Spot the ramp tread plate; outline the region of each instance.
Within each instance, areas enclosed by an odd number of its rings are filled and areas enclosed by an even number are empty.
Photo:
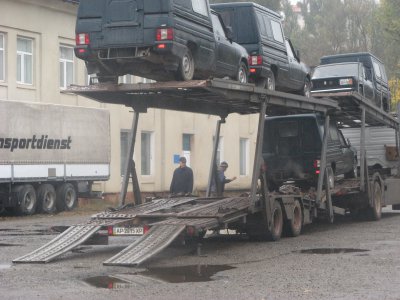
[[[113,266],[134,266],[139,264],[153,256],[161,251],[165,248],[185,229],[185,225],[176,226],[166,225],[156,225],[151,228],[148,233],[144,235],[129,246],[103,263],[104,265]]]
[[[101,226],[86,226],[80,225],[78,226],[72,226],[70,227],[54,239],[43,246],[32,252],[26,255],[12,261],[15,263],[44,263],[48,262],[56,257],[61,255],[79,245],[85,241],[101,228]]]

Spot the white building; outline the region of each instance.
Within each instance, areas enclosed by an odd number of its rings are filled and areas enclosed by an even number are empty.
[[[83,85],[88,83],[84,63],[72,55],[75,42],[75,23],[77,8],[76,1],[48,0],[0,0],[0,99],[23,101],[46,102],[69,105],[108,108],[111,113],[111,176],[110,181],[96,185],[107,193],[119,193],[121,179],[121,164],[127,149],[128,132],[132,121],[132,114],[130,109],[122,106],[101,104],[78,96],[60,93],[71,83]],[[160,110],[155,109],[140,115],[138,132],[134,157],[141,190],[145,192],[154,192],[168,191],[173,171],[177,166],[174,162],[174,156],[185,154],[189,158],[195,179],[195,190],[204,190],[207,183],[212,147],[212,136],[215,129],[217,118],[212,116]],[[230,166],[227,172],[227,176],[238,176],[237,180],[228,185],[231,190],[249,187],[252,167],[251,157],[255,147],[257,117],[232,115],[227,118],[227,124],[222,126],[219,159],[228,161]],[[131,80],[129,76],[120,80]]]

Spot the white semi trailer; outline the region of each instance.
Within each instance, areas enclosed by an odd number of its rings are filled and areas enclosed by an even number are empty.
[[[30,215],[36,212],[52,213],[58,210],[71,210],[76,206],[78,197],[91,195],[92,182],[108,180],[110,173],[110,123],[109,112],[103,109],[99,109],[27,102],[0,100],[0,211],[11,208],[21,214]]]

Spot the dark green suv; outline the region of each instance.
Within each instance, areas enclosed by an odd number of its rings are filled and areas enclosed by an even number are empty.
[[[269,189],[273,191],[286,181],[295,181],[301,185],[310,186],[316,186],[317,181],[320,170],[320,164],[322,144],[324,131],[324,118],[317,114],[301,114],[266,118],[263,146],[263,157]],[[328,175],[331,177],[329,181],[334,183],[334,176],[340,175],[344,174],[345,177],[350,178],[357,176],[357,152],[345,140],[335,121],[332,120],[329,127],[327,157]]]

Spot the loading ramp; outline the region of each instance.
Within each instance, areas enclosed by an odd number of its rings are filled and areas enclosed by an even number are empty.
[[[316,195],[304,195],[290,193],[286,195],[269,193],[265,181],[261,184],[261,190],[257,190],[257,181],[260,176],[261,145],[265,115],[296,114],[311,112],[318,112],[327,116],[325,126],[326,130],[330,114],[339,119],[344,125],[364,128],[365,124],[390,126],[397,129],[399,123],[388,114],[367,102],[359,95],[346,94],[324,95],[324,98],[317,99],[262,89],[249,84],[242,84],[226,80],[215,79],[209,80],[139,84],[102,84],[87,86],[71,86],[66,92],[80,95],[103,103],[120,104],[134,109],[129,156],[120,196],[120,207],[113,211],[108,211],[95,215],[87,223],[74,226],[47,244],[35,251],[13,261],[18,263],[39,262],[48,262],[81,244],[103,227],[121,224],[129,224],[146,221],[153,227],[148,233],[108,260],[103,264],[129,266],[136,265],[148,259],[166,247],[189,227],[201,230],[220,228],[232,223],[246,223],[246,217],[261,213],[266,216],[266,220],[271,220],[273,203],[280,201],[285,207],[291,207],[294,200],[302,198],[304,207],[304,223],[310,223],[319,211],[325,212],[332,221],[334,212],[343,213],[343,209],[332,205],[332,191],[322,189],[323,181],[327,187],[326,162],[322,161],[320,179]],[[215,136],[219,138],[219,129],[225,118],[229,113],[248,114],[259,113],[259,123],[252,184],[249,196],[243,197],[217,199],[209,198],[211,179],[216,170],[215,159],[218,138],[215,139],[206,199],[193,197],[158,199],[151,202],[134,206],[124,205],[127,187],[131,175],[135,194],[139,196],[135,166],[132,159],[139,114],[153,108],[208,114],[219,116]],[[336,193],[354,193],[363,192],[363,182],[368,187],[368,174],[362,164],[361,183],[339,189]],[[273,223],[267,221],[266,227],[269,231]],[[326,152],[326,145],[322,151],[321,158]],[[365,154],[361,160],[365,161]]]

